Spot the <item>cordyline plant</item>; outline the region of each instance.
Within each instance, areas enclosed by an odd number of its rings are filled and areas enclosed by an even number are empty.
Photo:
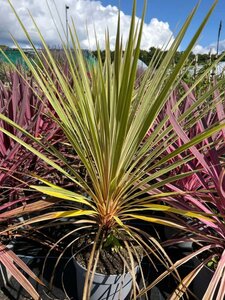
[[[62,42],[73,84],[61,71],[31,15],[45,51],[40,55],[23,24],[17,17],[36,55],[36,63],[31,63],[17,42],[14,41],[38,85],[42,90],[57,117],[52,116],[65,134],[68,144],[79,157],[86,170],[87,178],[83,178],[69,163],[66,157],[54,147],[45,144],[3,114],[0,114],[0,119],[16,129],[31,142],[28,143],[1,126],[0,130],[43,160],[73,183],[74,188],[65,189],[37,176],[42,184],[30,186],[35,190],[64,201],[70,201],[73,208],[48,212],[22,223],[22,225],[65,218],[73,223],[77,218],[75,229],[70,234],[79,233],[92,239],[83,299],[88,299],[95,270],[103,248],[118,252],[126,268],[133,276],[133,299],[137,298],[140,291],[135,281],[135,259],[139,265],[142,257],[137,253],[136,246],[142,247],[142,255],[151,258],[150,254],[163,263],[167,269],[171,266],[171,262],[157,240],[147,233],[135,226],[136,219],[182,229],[186,227],[170,220],[150,215],[150,211],[163,211],[169,214],[174,213],[212,222],[212,217],[205,213],[185,210],[159,204],[159,198],[169,197],[171,193],[164,190],[166,179],[179,165],[183,165],[193,158],[192,154],[181,159],[178,156],[223,128],[225,124],[214,124],[169,153],[165,151],[176,139],[176,135],[165,135],[164,128],[167,120],[163,120],[155,127],[156,121],[173,90],[180,84],[181,74],[189,55],[217,2],[216,0],[175,67],[173,63],[175,54],[198,7],[193,9],[161,63],[157,64],[157,55],[147,69],[138,87],[135,83],[145,13],[136,25],[136,0],[134,3],[128,40],[124,48],[120,34],[120,15],[118,21],[114,60],[111,62],[110,51],[109,34],[106,34],[105,46],[106,52],[105,62],[102,63],[97,38],[98,63],[92,67],[86,64],[76,33],[74,23],[70,29],[71,48]],[[186,174],[180,174],[169,178],[170,182],[183,178]],[[198,100],[197,106],[192,107],[193,111],[202,105],[206,99],[203,97]],[[197,79],[190,88],[190,92],[203,78]],[[149,190],[156,188],[157,184],[157,194],[148,194]],[[79,186],[83,193],[77,193],[74,186]],[[183,195],[183,191],[178,191],[171,194]],[[154,131],[148,135],[149,129],[154,127]],[[175,273],[174,277],[180,280],[179,274]],[[43,64],[43,54],[46,60]],[[122,249],[127,252],[124,256]]]
[[[167,246],[172,244],[190,241],[193,242],[193,252],[187,256],[175,263],[177,268],[197,257],[196,266],[182,281],[170,299],[177,299],[178,296],[182,297],[184,292],[198,275],[203,268],[211,268],[212,277],[200,299],[224,299],[225,295],[224,283],[225,279],[224,265],[225,255],[225,195],[224,191],[225,185],[224,157],[225,149],[224,139],[225,139],[224,128],[213,135],[204,139],[197,145],[193,146],[186,150],[185,154],[179,154],[180,160],[192,154],[193,158],[189,162],[173,171],[172,178],[182,172],[193,172],[187,177],[171,182],[165,182],[165,189],[169,192],[184,192],[182,198],[176,195],[162,198],[165,203],[171,205],[175,208],[214,215],[211,221],[202,219],[200,220],[186,219],[170,218],[180,224],[187,223],[188,234],[177,233],[174,239],[165,243]],[[207,97],[208,105],[202,107],[202,111],[196,111],[195,118],[195,123],[191,123],[186,129],[181,127],[182,114],[176,119],[174,115],[171,111],[171,104],[176,105],[178,98],[173,94],[166,110],[169,123],[178,136],[176,140],[166,150],[169,154],[176,149],[214,124],[224,123],[224,82],[220,78],[217,82],[214,77],[211,86],[200,96]],[[190,93],[186,99],[186,105],[190,107],[198,102],[194,93]],[[215,91],[209,96],[208,92],[211,88]],[[184,84],[185,91],[187,89],[186,83]],[[153,193],[158,193],[157,188]]]
[[[43,201],[36,202],[35,205],[28,204],[35,196],[22,192],[28,185],[23,183],[24,180],[35,183],[35,180],[27,176],[29,172],[40,169],[45,168],[45,173],[47,173],[46,168],[40,161],[37,156],[23,148],[20,144],[2,132],[0,132],[0,188],[1,192],[0,201],[0,223],[1,231],[10,224],[19,221],[18,216],[32,211],[40,207],[42,208],[51,204]],[[0,111],[5,115],[38,138],[49,140],[53,143],[53,137],[59,129],[58,125],[50,119],[44,113],[46,110],[45,105],[38,99],[36,86],[36,92],[33,91],[34,87],[33,80],[27,76],[25,72],[20,68],[21,75],[9,68],[5,75],[5,82],[0,81]],[[19,267],[40,283],[40,281],[29,269],[23,261],[4,245],[10,240],[8,235],[2,235],[0,244],[1,250],[0,261],[17,280],[35,299],[39,296],[28,280],[18,268]],[[22,136],[20,132],[3,120],[0,120],[0,126],[9,132],[26,141],[28,139]],[[16,235],[12,234],[10,238]]]

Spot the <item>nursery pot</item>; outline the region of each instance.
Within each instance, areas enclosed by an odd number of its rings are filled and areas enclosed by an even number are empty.
[[[119,275],[106,275],[95,272],[91,290],[90,300],[124,300],[128,296],[131,291],[133,283],[131,274],[129,272]],[[74,257],[74,264],[76,269],[77,289],[77,299],[82,300],[84,286],[86,273],[87,273],[87,269],[80,265]],[[135,273],[137,274],[138,270],[138,266],[135,266]]]
[[[180,230],[172,227],[165,226],[164,229],[164,236],[166,241],[171,239],[176,238],[176,234],[179,237]],[[181,249],[184,250],[188,250],[186,251],[192,250],[193,244],[191,241],[184,241],[182,242],[176,242],[175,245],[176,247]]]
[[[196,297],[200,300],[202,299],[207,289],[214,274],[214,271],[207,266],[204,266],[197,275],[194,280],[192,286],[192,290]],[[200,261],[198,257],[195,257],[194,261],[194,265],[196,266],[200,264],[201,261]],[[209,300],[215,300],[217,295],[218,289],[218,287],[215,292],[214,297],[211,299]]]

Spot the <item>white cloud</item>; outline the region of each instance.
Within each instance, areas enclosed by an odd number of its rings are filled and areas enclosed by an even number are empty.
[[[142,48],[146,50],[148,50],[150,45],[160,48],[167,46],[172,45],[171,44],[174,39],[174,38],[171,31],[170,32],[169,24],[166,22],[159,21],[157,18],[153,18],[150,22],[149,24],[144,24],[144,29],[142,41]]]
[[[117,7],[111,5],[103,6],[100,1],[90,0],[55,0],[56,5],[62,19],[63,24],[65,25],[65,4],[69,5],[68,14],[71,23],[71,16],[74,21],[80,42],[82,47],[94,49],[96,45],[94,31],[94,26],[97,33],[97,37],[101,48],[104,48],[105,32],[107,26],[109,30],[111,47],[113,48],[115,43],[118,11]],[[35,44],[40,44],[40,40],[33,24],[28,14],[27,9],[29,9],[49,45],[58,47],[60,43],[53,21],[51,19],[45,0],[11,0],[14,6],[31,36]],[[28,44],[24,34],[9,5],[7,0],[2,0],[0,14],[0,43],[3,44],[13,45],[9,36],[10,31],[15,37],[24,47]],[[144,23],[144,28],[141,48],[148,50],[151,46],[160,47],[165,45],[169,40],[173,36],[168,23],[160,21],[154,17],[149,23]],[[121,12],[121,31],[125,41],[128,36],[129,25],[131,17]],[[57,14],[53,7],[53,0],[49,0],[49,4],[52,10],[53,15],[58,24]],[[89,34],[87,37],[87,30]]]
[[[212,54],[216,54],[217,50],[216,51],[217,47],[217,43],[215,42],[209,45],[204,47],[200,45],[196,45],[193,50],[193,53],[196,54],[207,54],[211,53]],[[219,42],[219,53],[223,52],[224,50],[225,52],[225,40],[223,40]]]
[[[210,54],[208,53],[214,54],[216,53],[216,49],[215,49],[214,45],[211,45],[204,47],[200,45],[196,45],[193,49],[193,53],[196,54]]]

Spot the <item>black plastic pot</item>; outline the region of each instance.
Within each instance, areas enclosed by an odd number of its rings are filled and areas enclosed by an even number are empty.
[[[204,266],[195,278],[192,285],[192,290],[196,297],[200,300],[202,300],[205,293],[209,285],[214,273],[214,271],[209,268],[210,267]],[[197,258],[195,258],[195,262],[196,266],[200,264],[200,260]],[[215,300],[216,298],[217,291],[216,291],[213,298],[209,300]]]
[[[28,276],[26,276],[31,283],[39,294],[42,300],[57,299],[62,300],[66,299],[67,296],[72,299],[76,299],[76,291],[74,287],[75,274],[75,270],[71,258],[68,253],[63,256],[56,270],[54,278],[52,287],[50,288],[49,284],[51,280],[53,271],[59,255],[54,254],[48,257],[42,278],[42,273],[43,267],[47,253],[39,244],[39,248],[36,243],[29,242],[25,239],[21,238],[14,241],[11,247],[13,247],[12,249],[28,266],[46,285],[46,287],[44,287],[38,283]],[[27,299],[31,299],[30,296],[11,275],[7,271],[3,266],[0,270],[0,275],[3,274],[2,282],[0,282],[2,284],[0,288],[4,298],[0,294],[0,299],[5,299],[3,300],[12,299],[23,300]],[[62,282],[62,275],[63,277],[63,285]]]

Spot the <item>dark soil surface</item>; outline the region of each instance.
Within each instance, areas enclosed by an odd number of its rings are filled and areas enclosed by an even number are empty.
[[[120,249],[118,253],[114,251],[113,251],[109,248],[105,249],[101,249],[96,269],[96,272],[101,274],[110,275],[114,275],[123,274],[124,270],[124,262],[123,260],[124,258],[130,269],[130,262],[129,255],[127,250],[124,246],[122,249]],[[88,263],[90,259],[91,251],[93,246],[92,241],[90,238],[82,238],[79,242],[78,249],[83,249],[79,251],[79,252],[75,257],[78,263],[84,267],[85,268],[87,268]],[[141,257],[142,256],[140,247],[136,247],[136,251],[137,251],[139,256]],[[135,259],[134,262],[135,266],[139,263]]]

